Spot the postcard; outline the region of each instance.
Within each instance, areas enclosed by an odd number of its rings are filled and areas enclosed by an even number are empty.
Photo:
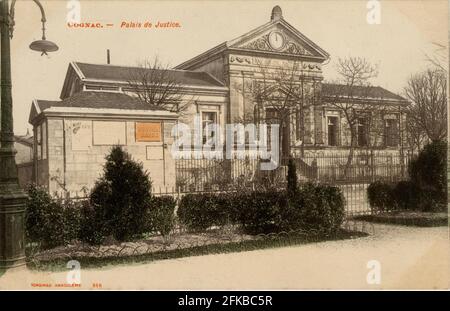
[[[441,0],[199,1],[1,0],[0,5],[1,54],[0,205],[0,290],[205,290],[450,289],[450,261],[447,194],[448,106],[448,1]],[[271,295],[226,297],[221,302],[207,296],[201,298],[180,293],[178,305],[211,308],[215,305],[272,305]]]

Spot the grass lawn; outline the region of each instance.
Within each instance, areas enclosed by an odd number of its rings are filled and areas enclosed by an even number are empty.
[[[357,238],[369,235],[362,232],[358,232],[341,229],[337,232],[329,235],[310,233],[311,234],[287,233],[272,234],[261,236],[257,236],[252,239],[245,239],[241,241],[212,243],[208,244],[162,250],[139,254],[103,256],[98,256],[98,254],[86,254],[82,256],[66,256],[44,260],[29,260],[27,264],[30,269],[59,271],[66,270],[66,265],[69,260],[78,260],[84,268],[97,268],[111,265],[141,263],[146,263],[151,261],[212,254],[239,252],[270,248],[291,246],[310,243]]]
[[[408,226],[429,227],[448,226],[448,213],[429,213],[425,212],[405,211],[398,211],[396,212],[387,212],[371,215],[367,215],[355,216],[354,219],[372,222],[381,223],[385,223],[403,225]]]

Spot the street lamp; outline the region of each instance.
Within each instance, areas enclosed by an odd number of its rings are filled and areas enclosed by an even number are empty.
[[[0,268],[8,268],[18,266],[25,264],[24,221],[24,215],[27,196],[23,190],[19,187],[15,156],[12,107],[11,82],[10,39],[12,38],[14,27],[14,10],[16,0],[11,1],[11,9],[7,0],[0,0],[0,14],[1,56],[1,79],[0,83],[1,93],[1,102],[0,159]],[[43,34],[42,39],[31,43],[30,48],[42,53],[42,55],[58,50],[57,45],[45,39],[45,24],[46,20],[44,11],[41,3],[37,0],[32,0],[39,6],[42,16],[41,20]]]

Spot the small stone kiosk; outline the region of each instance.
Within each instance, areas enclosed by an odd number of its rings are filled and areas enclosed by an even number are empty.
[[[50,101],[34,100],[31,110],[29,120],[34,129],[34,182],[47,188],[51,194],[78,196],[83,195],[83,191],[91,189],[95,182],[102,175],[102,167],[105,162],[105,157],[114,145],[120,145],[137,160],[143,163],[144,168],[148,171],[152,181],[154,189],[172,189],[175,185],[175,162],[170,153],[172,141],[171,130],[178,117],[176,113],[163,110],[156,110],[138,102],[135,98],[124,93],[84,91],[60,101]]]

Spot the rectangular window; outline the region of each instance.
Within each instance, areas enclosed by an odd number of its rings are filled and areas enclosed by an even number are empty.
[[[385,143],[386,147],[397,147],[399,143],[399,133],[398,120],[396,119],[386,119],[385,122]]]
[[[358,118],[357,123],[357,129],[356,127],[357,133],[357,143],[359,147],[364,147],[368,145],[368,119],[364,117],[365,118]]]
[[[328,140],[328,145],[331,146],[338,146],[338,136],[339,132],[338,125],[338,117],[328,117],[327,120]]]
[[[207,137],[207,134],[206,129],[208,125],[213,124],[217,124],[217,112],[204,111],[203,113],[202,111],[202,119],[203,139],[203,144],[205,144],[209,137]],[[212,137],[214,137],[214,130],[212,133]]]

